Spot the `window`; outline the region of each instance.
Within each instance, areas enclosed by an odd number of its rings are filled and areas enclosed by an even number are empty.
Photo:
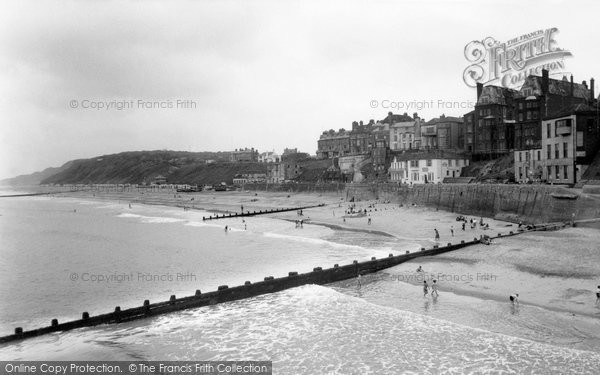
[[[547,138],[551,138],[551,124],[549,123],[546,124],[547,128]]]
[[[518,168],[519,172],[518,173],[519,179],[522,179],[522,167],[520,167]]]
[[[427,160],[427,164],[425,164],[429,167],[432,166],[432,160]]]
[[[537,111],[533,111],[532,113],[533,119],[538,119],[538,113]]]
[[[541,160],[541,152],[539,149],[537,152],[537,159],[538,161]]]
[[[519,162],[522,162],[522,152],[519,152]]]
[[[564,168],[564,175],[563,177],[565,180],[568,179],[568,166],[565,165]]]
[[[568,156],[568,144],[569,143],[565,142],[563,144],[563,158],[567,158]]]
[[[551,159],[551,145],[547,145],[547,159]]]
[[[520,123],[521,122],[523,121],[523,113],[519,113],[518,118]]]
[[[519,109],[522,110],[523,108],[523,104],[521,101],[519,104]]]
[[[560,166],[558,165],[555,166],[556,179],[560,179],[560,174],[559,170]]]
[[[547,179],[552,179],[552,170],[551,166],[547,166]]]
[[[555,159],[558,159],[560,157],[559,154],[559,144],[557,143],[553,146],[555,146],[554,149],[555,153],[554,151]]]
[[[583,139],[583,131],[577,131],[577,147],[583,147],[584,144]]]

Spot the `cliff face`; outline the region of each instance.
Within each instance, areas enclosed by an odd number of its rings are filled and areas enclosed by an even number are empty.
[[[40,181],[44,184],[73,184],[108,183],[123,184],[127,183],[138,184],[146,181],[150,182],[158,175],[166,176],[169,182],[178,183],[177,172],[179,171],[206,165],[206,160],[214,160],[219,161],[228,160],[228,153],[202,152],[198,153],[171,151],[140,151],[138,152],[126,152],[117,154],[105,155],[89,159],[73,160],[68,167]],[[171,181],[171,176],[175,176],[174,181]]]
[[[55,167],[47,168],[42,171],[26,175],[17,176],[13,178],[5,179],[0,181],[0,185],[19,186],[27,186],[36,185],[40,184],[43,180],[52,176],[70,167],[72,163],[71,161],[66,163],[60,167]]]
[[[346,198],[364,199],[383,199],[398,203],[423,205],[461,214],[476,216],[495,217],[502,220],[515,221],[522,220],[526,222],[535,223],[589,219],[600,217],[600,198],[586,194],[575,194],[570,190],[559,187],[543,185],[501,185],[477,184],[415,185],[411,188],[392,184],[368,185],[355,185],[347,185]]]

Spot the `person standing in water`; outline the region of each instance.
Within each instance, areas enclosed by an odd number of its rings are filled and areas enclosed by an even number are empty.
[[[432,289],[432,294],[431,292],[432,297],[433,297],[435,293],[435,297],[439,296],[438,289],[438,287],[437,280],[433,280]]]
[[[424,297],[427,297],[429,291],[429,287],[426,280],[424,280],[423,293],[424,291]]]
[[[511,301],[513,305],[518,305],[519,303],[519,299],[518,301],[519,296],[518,292],[517,294],[513,294],[509,296],[509,300]]]
[[[440,239],[439,233],[437,229],[436,228],[434,229],[435,235],[435,239],[436,241]]]

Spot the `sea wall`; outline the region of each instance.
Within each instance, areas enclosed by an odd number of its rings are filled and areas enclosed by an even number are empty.
[[[365,200],[375,199],[386,200],[407,205],[417,204],[466,215],[490,217],[515,222],[522,220],[529,223],[541,223],[600,218],[600,198],[587,194],[575,194],[570,190],[560,187],[545,185],[510,185],[488,184],[444,184],[402,185],[385,183],[383,184],[347,184],[346,189],[346,199]]]

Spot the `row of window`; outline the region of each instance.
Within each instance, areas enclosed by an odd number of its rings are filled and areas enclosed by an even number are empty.
[[[525,107],[525,108],[529,109],[530,108],[537,108],[539,107],[539,103],[536,101],[527,101]],[[519,110],[522,110],[524,107],[523,102],[520,102],[518,108],[519,106]]]
[[[455,166],[459,167],[464,162],[460,159],[456,159],[456,160],[452,159],[448,159],[448,166],[450,167]],[[420,160],[410,160],[409,163],[411,168],[418,168],[420,165]],[[432,160],[428,159],[429,160],[425,160],[425,166],[430,167],[432,166]]]
[[[539,112],[537,111],[526,111],[525,116],[524,113],[520,113],[518,114],[518,118],[519,122],[523,122],[525,119],[528,120],[537,120],[539,117]]]
[[[522,152],[518,152],[519,163],[523,161],[523,154],[525,157],[525,161],[529,161],[531,157],[531,155],[529,151],[520,151]],[[536,160],[540,161],[541,159],[541,150],[537,150],[537,152],[533,153],[533,160]],[[537,159],[535,157],[537,154]]]
[[[563,179],[567,180],[569,179],[569,175],[568,171],[569,167],[565,165],[563,166],[556,165],[554,166],[547,166],[547,177],[549,180],[556,179]],[[561,166],[563,171],[561,178]]]
[[[546,171],[548,180],[558,180],[562,179],[567,180],[569,179],[569,166],[566,165],[562,166],[556,165],[554,166],[547,166]],[[528,172],[531,173],[528,168],[523,169],[522,167],[518,167],[518,180],[522,180],[527,178],[531,176],[527,176]],[[522,173],[525,172],[525,175]]]
[[[554,158],[559,160],[560,156],[560,145],[561,144],[558,143],[554,144]],[[563,142],[563,148],[562,146],[563,154],[562,158],[567,158],[568,156],[568,142]],[[547,158],[548,160],[552,159],[552,145],[548,144],[547,147]]]
[[[408,133],[404,133],[403,132],[402,137],[403,140],[407,138],[406,136],[408,135],[408,138],[411,139],[413,135],[410,133],[406,134]],[[397,142],[399,139],[398,134],[394,134],[393,140]]]

